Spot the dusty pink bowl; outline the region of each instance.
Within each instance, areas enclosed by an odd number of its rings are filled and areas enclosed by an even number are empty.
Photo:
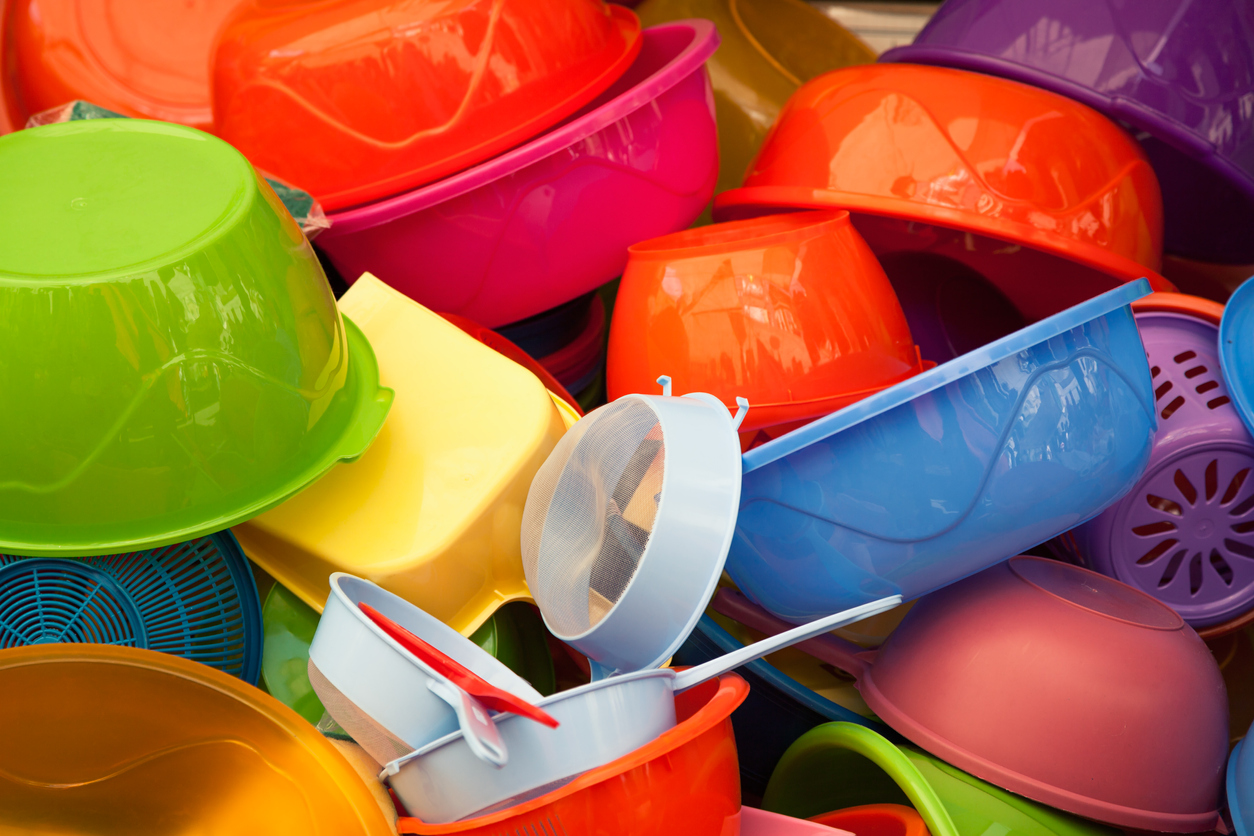
[[[630,244],[688,227],[712,197],[718,170],[717,137],[710,83],[703,66],[720,42],[712,22],[691,19],[645,29],[641,51],[632,66],[610,89],[568,121],[509,152],[437,183],[382,201],[331,215],[332,225],[317,241],[349,283],[366,270],[428,307],[461,315],[494,328],[560,305],[616,277],[623,270]]]

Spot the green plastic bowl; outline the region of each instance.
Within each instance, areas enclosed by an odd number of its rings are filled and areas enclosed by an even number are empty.
[[[802,819],[850,807],[884,802],[914,806],[928,826],[931,836],[970,836],[974,834],[998,834],[1002,836],[1121,836],[1121,831],[1088,821],[1006,792],[911,746],[898,746],[864,726],[839,721],[815,727],[796,740],[779,761],[769,781],[763,801],[763,808]]]
[[[262,183],[244,157],[224,142],[192,128],[142,120],[105,119],[48,125],[0,136],[0,398],[0,551],[28,555],[85,555],[151,548],[217,531],[257,515],[307,486],[337,462],[363,454],[386,418],[393,393],[379,387],[377,365],[365,336],[338,313],[332,292],[310,246],[269,186]]]

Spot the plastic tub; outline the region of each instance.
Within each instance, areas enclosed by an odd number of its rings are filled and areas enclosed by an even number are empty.
[[[923,364],[896,296],[879,263],[850,223],[848,212],[804,212],[700,227],[632,245],[617,297],[609,344],[608,396],[612,400],[629,393],[653,393],[658,375],[668,374],[679,391],[710,392],[735,413],[737,396],[747,398],[751,406],[739,430],[750,438],[761,428],[773,435],[841,408],[920,372]]]
[[[596,833],[600,836],[637,836],[648,833],[681,833],[693,836],[723,836],[737,831],[740,802],[735,739],[729,717],[745,698],[749,686],[733,673],[674,696],[675,726],[629,754],[585,773],[553,791],[498,812],[447,824],[429,824],[413,818],[401,818],[397,825],[401,834],[491,836],[503,833]]]
[[[235,836],[242,830],[284,836],[331,832],[345,836],[386,836],[394,831],[369,790],[342,755],[304,719],[255,687],[202,665],[162,653],[121,647],[51,644],[6,650],[0,657],[0,686],[11,718],[0,753],[0,795],[4,800],[4,825],[15,832],[52,832],[160,836],[175,832]]]
[[[230,531],[148,551],[73,559],[24,558],[0,554],[0,649],[44,643],[89,643],[136,647],[177,655],[223,671],[256,685],[262,662],[262,620],[256,585],[248,564]]]
[[[1159,421],[1148,470],[1131,492],[1105,512],[1072,532],[1082,564],[1144,591],[1174,608],[1192,626],[1199,629],[1230,621],[1254,607],[1254,523],[1254,480],[1246,482],[1254,464],[1254,443],[1227,392],[1220,369],[1218,335],[1223,306],[1207,300],[1175,294],[1154,294],[1133,304],[1138,328],[1150,362]]]
[[[594,99],[628,69],[640,48],[640,25],[633,12],[595,0],[473,0],[453,5],[401,0],[362,0],[329,4],[316,0],[249,0],[218,36],[213,67],[214,129],[261,167],[311,192],[328,212],[393,196],[484,161],[554,125]]]
[[[804,82],[824,72],[851,65],[873,63],[876,53],[853,34],[812,5],[798,0],[649,0],[636,8],[643,25],[649,26],[687,18],[709,19],[717,28],[723,42],[708,62],[718,123],[719,149],[718,192],[738,187],[776,117],[794,91]]]
[[[646,30],[639,56],[619,80],[575,118],[490,161],[429,186],[351,211],[331,212],[332,226],[318,241],[340,273],[351,280],[368,269],[418,301],[434,309],[460,314],[493,328],[551,309],[620,276],[629,244],[689,226],[712,197],[718,169],[717,138],[709,82],[702,65],[719,43],[714,26],[705,21],[686,21]]]
[[[367,449],[387,415],[393,393],[380,387],[370,345],[358,329],[340,316],[317,258],[287,211],[239,152],[207,134],[172,124],[126,119],[100,119],[43,126],[0,137],[0,177],[6,184],[0,209],[0,317],[8,324],[0,349],[0,392],[7,402],[0,439],[0,550],[19,554],[86,555],[134,550],[193,539],[257,515],[313,482],[337,461],[354,459]]]
[[[871,730],[845,723],[830,723],[811,730],[794,744],[784,756],[771,779],[764,806],[769,810],[796,816],[808,816],[817,821],[850,830],[859,836],[874,836],[856,826],[855,812],[871,809],[870,805],[910,805],[917,808],[931,836],[953,836],[994,832],[1011,836],[1116,836],[1119,831],[1057,811],[992,786],[912,746],[897,746]],[[819,812],[861,805],[835,813]],[[901,830],[889,831],[894,836],[904,836]]]
[[[801,622],[894,592],[912,599],[1008,558],[1093,517],[1133,487],[1148,463],[1156,421],[1150,372],[1129,304],[1149,291],[1146,281],[1130,283],[879,393],[746,453],[739,515],[726,569],[739,588],[757,603],[785,620]]]
[[[835,720],[847,721],[887,730],[873,721],[816,693],[780,671],[767,660],[759,659],[736,669],[749,685],[749,697],[731,716],[736,736],[742,792],[752,799],[761,799],[777,762],[793,741],[813,727]],[[697,665],[745,646],[707,615],[701,618],[692,634],[675,654],[673,665]]]
[[[370,275],[363,276],[340,300],[340,310],[356,318],[377,348],[382,379],[398,388],[396,407],[373,448],[355,464],[336,469],[290,501],[234,529],[248,556],[319,612],[329,593],[328,576],[338,570],[367,577],[467,635],[504,603],[530,597],[521,564],[519,535],[522,512],[532,477],[568,426],[549,393],[534,375]]]
[[[977,73],[904,64],[855,67],[834,71],[805,84],[788,103],[741,188],[719,195],[714,202],[716,220],[802,208],[845,208],[892,280],[925,359],[944,361],[948,356],[929,355],[919,319],[938,318],[960,331],[980,322],[982,306],[994,320],[982,326],[996,330],[1007,303],[1028,323],[1052,315],[1124,282],[1147,276],[1155,290],[1173,290],[1160,275],[1162,205],[1156,179],[1145,155],[1131,138],[1103,116],[1062,96]],[[955,345],[956,353],[976,347]]]
[[[1224,381],[1227,385],[1230,395],[1247,430],[1254,434],[1254,281],[1247,280],[1233,294],[1224,308],[1220,323],[1219,342],[1219,355]]]
[[[1044,4],[999,0],[957,0],[938,12],[909,45],[887,51],[881,60],[945,65],[1001,76],[1044,88],[1077,100],[1128,126],[1146,151],[1164,191],[1165,248],[1169,252],[1213,262],[1248,263],[1254,260],[1254,238],[1249,234],[1248,220],[1254,213],[1254,112],[1242,103],[1254,84],[1254,7],[1225,0],[1203,0],[1182,4],[1168,0],[1127,5],[1064,0]]]
[[[241,0],[205,0],[191,5],[154,0],[6,0],[10,36],[12,71],[21,108],[19,127],[30,115],[79,99],[128,116],[180,123],[206,131],[212,127],[209,74],[215,35]]]

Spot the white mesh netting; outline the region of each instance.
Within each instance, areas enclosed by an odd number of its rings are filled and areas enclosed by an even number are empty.
[[[653,528],[661,496],[665,454],[660,422],[650,406],[637,398],[625,398],[594,411],[575,425],[559,442],[532,482],[522,520],[522,554],[525,574],[532,593],[552,629],[560,638],[578,636],[597,624],[617,602],[635,574]]]

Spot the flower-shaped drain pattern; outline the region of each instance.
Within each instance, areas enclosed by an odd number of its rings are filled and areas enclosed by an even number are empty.
[[[1195,604],[1228,598],[1254,584],[1254,478],[1250,478],[1254,460],[1240,452],[1206,449],[1171,462],[1138,486],[1137,495],[1124,520],[1131,536],[1125,544],[1123,570],[1143,589],[1170,604]]]

